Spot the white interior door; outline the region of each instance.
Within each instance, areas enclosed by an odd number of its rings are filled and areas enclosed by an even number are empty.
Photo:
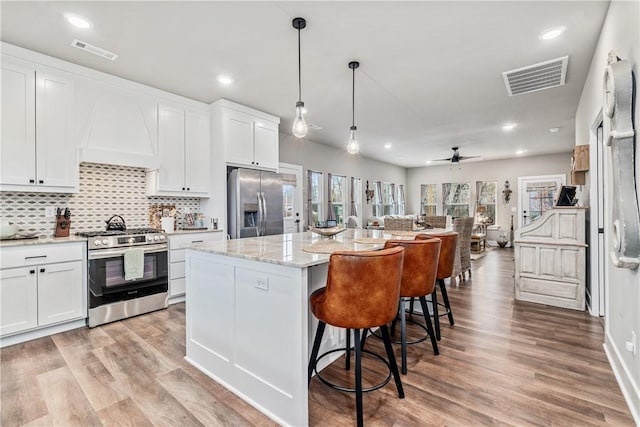
[[[566,183],[566,175],[562,174],[556,175],[526,176],[518,178],[518,227],[525,225],[536,219],[554,206],[559,189]]]
[[[303,217],[303,180],[302,178],[303,170],[302,166],[292,164],[280,163],[279,168],[279,174],[295,175],[295,184],[288,179],[283,182],[283,205],[284,233],[294,233],[303,231],[303,224],[305,224]]]

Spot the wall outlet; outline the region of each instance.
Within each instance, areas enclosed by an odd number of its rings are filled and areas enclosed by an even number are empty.
[[[47,218],[51,218],[55,217],[56,212],[56,208],[54,207],[45,207],[44,210],[45,211],[44,216]]]
[[[255,288],[256,288],[268,291],[269,287],[268,279],[266,278],[257,278],[255,282]]]
[[[633,353],[634,356],[638,355],[637,354],[637,340],[636,335],[634,331],[631,331],[631,340],[626,342],[625,345],[626,350]]]

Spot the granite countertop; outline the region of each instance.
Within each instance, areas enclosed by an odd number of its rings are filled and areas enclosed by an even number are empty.
[[[74,235],[70,235],[69,237],[64,237],[40,236],[36,238],[18,239],[12,239],[0,240],[0,248],[21,246],[30,245],[55,244],[63,243],[86,242],[88,238]]]
[[[188,246],[187,249],[238,258],[300,268],[308,267],[328,262],[330,254],[304,252],[303,248],[327,239],[312,232],[305,232],[250,238],[237,239],[214,242],[199,243]],[[414,238],[410,237],[392,236],[393,231],[348,229],[335,236],[335,241],[341,243],[339,250],[345,248],[352,250],[377,250],[383,247],[383,243],[356,243],[353,239],[368,238],[386,239],[403,238]],[[444,230],[426,230],[433,232]]]

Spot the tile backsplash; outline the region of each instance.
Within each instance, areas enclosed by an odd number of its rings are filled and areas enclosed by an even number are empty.
[[[56,218],[45,218],[45,207],[63,208],[68,207],[71,211],[71,233],[83,231],[105,230],[105,220],[116,214],[123,216],[128,228],[149,227],[149,206],[159,204],[176,206],[178,211],[182,213],[186,210],[193,212],[200,210],[200,198],[146,196],[146,176],[144,168],[88,163],[81,163],[79,194],[8,192],[0,192],[0,215],[2,220],[16,223],[23,230],[47,236],[53,236]],[[178,226],[181,226],[182,214],[178,213]]]

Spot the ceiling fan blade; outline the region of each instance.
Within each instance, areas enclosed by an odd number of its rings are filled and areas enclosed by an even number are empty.
[[[478,158],[482,156],[459,156],[458,160],[465,160],[474,158]]]
[[[441,159],[434,159],[429,161],[433,161],[431,162],[439,161],[451,161],[452,158],[445,158]]]

